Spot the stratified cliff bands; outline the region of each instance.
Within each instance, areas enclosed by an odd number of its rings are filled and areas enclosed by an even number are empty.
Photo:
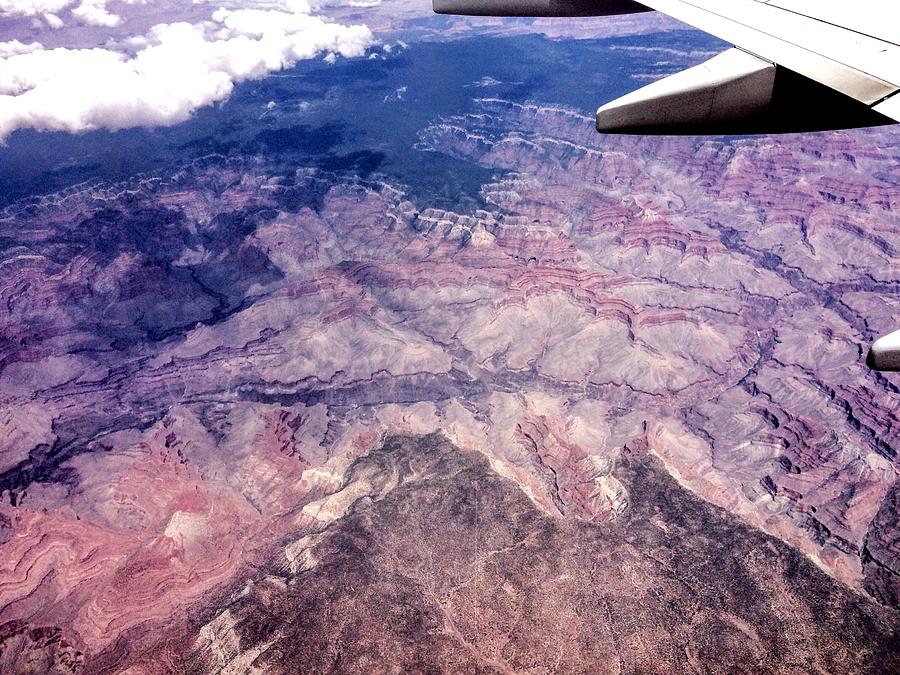
[[[171,175],[150,175],[121,184],[91,183],[18,203],[0,213],[0,672],[369,672],[396,669],[467,672],[896,672],[900,587],[899,379],[870,372],[862,360],[872,338],[898,326],[899,173],[885,149],[897,140],[893,130],[734,141],[597,137],[588,120],[566,109],[484,98],[470,115],[442,119],[420,132],[419,148],[496,170],[479,207],[447,211],[385,180],[274,166],[266,159],[206,157]]]
[[[606,526],[550,517],[539,510],[512,481],[499,477],[481,454],[459,451],[439,435],[392,439],[350,467],[344,488],[357,495],[351,510],[321,534],[293,542],[279,559],[228,601],[225,610],[200,629],[185,666],[219,672],[254,654],[253,667],[284,672],[301,662],[314,672],[370,672],[391,661],[398,671],[541,672],[741,672],[885,672],[899,668],[894,613],[875,607],[830,578],[791,548],[741,523],[739,519],[691,495],[666,473],[658,460],[645,453],[628,453],[615,472],[633,498],[623,517]]]

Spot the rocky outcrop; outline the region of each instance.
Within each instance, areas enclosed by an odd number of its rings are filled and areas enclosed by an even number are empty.
[[[832,672],[886,672],[896,668],[896,613],[873,605],[831,579],[789,547],[742,524],[740,520],[700,500],[678,485],[651,455],[623,460],[615,472],[633,498],[621,517],[607,526],[542,515],[512,481],[497,477],[483,455],[459,451],[438,435],[393,438],[351,467],[343,490],[355,494],[352,508],[319,535],[298,540],[289,550],[303,549],[303,566],[273,565],[183,639],[189,671],[289,670],[297,662],[317,671],[366,672],[389,660],[399,670],[527,672],[539,667],[571,672],[638,672],[665,664],[674,671],[733,672],[752,662],[756,673],[783,673],[812,668]]]

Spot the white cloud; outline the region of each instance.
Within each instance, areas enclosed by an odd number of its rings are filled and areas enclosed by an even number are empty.
[[[79,20],[88,25],[106,27],[114,27],[119,25],[122,20],[120,16],[113,14],[106,9],[106,0],[84,0],[79,6],[72,10],[72,14]]]
[[[60,17],[55,14],[51,13],[44,13],[43,17],[48,26],[52,29],[56,30],[61,29],[64,25],[63,21]]]
[[[374,39],[367,27],[336,24],[314,15],[304,0],[282,0],[276,9],[218,9],[207,22],[159,24],[139,39],[119,41],[116,48],[70,49],[64,48],[46,49],[37,43],[26,45],[17,41],[0,44],[0,143],[17,129],[58,130],[75,132],[100,128],[117,129],[136,126],[170,125],[186,120],[197,108],[228,98],[237,82],[257,78],[321,54],[351,57],[362,55]],[[52,0],[34,1],[31,5],[48,5]]]
[[[396,102],[403,101],[407,91],[408,91],[408,87],[404,85],[396,89],[394,93],[386,95],[383,100],[385,104],[386,103]]]
[[[74,0],[0,0],[0,14],[26,16],[34,16],[39,14],[52,13],[56,13],[68,6],[73,4]]]
[[[0,42],[0,58],[5,58],[16,55],[25,54],[45,49],[40,42],[34,42],[27,44],[23,43],[18,40],[13,40],[6,42]]]
[[[79,0],[0,0],[0,15],[15,16],[34,16],[42,14],[52,28],[55,23],[60,21],[58,13],[77,4],[76,8],[71,13],[89,25],[109,27],[117,25],[121,22],[121,18],[107,10],[106,5],[109,0],[81,0],[79,5]],[[125,4],[145,4],[147,0],[119,0]]]
[[[369,8],[377,6],[380,4],[381,0],[313,0],[313,5],[315,9],[342,7],[361,8]]]

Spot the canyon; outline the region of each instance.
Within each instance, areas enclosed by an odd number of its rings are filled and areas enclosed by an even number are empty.
[[[587,672],[601,663],[618,672],[798,672],[889,672],[897,669],[900,616],[900,485],[898,474],[900,379],[868,370],[863,359],[870,340],[897,327],[900,214],[895,129],[750,139],[604,137],[573,107],[487,96],[474,89],[471,111],[438,116],[416,133],[416,151],[488,172],[476,200],[433,200],[390,177],[215,153],[121,181],[92,180],[16,201],[0,211],[0,670],[7,672],[349,672],[396,671]]]

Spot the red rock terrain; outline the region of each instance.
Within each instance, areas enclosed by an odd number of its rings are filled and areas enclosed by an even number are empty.
[[[301,169],[285,178],[259,162],[207,157],[171,175],[114,185],[92,184],[14,205],[1,214],[0,375],[0,663],[4,672],[213,672],[380,671],[389,662],[410,670],[562,671],[673,672],[888,672],[896,668],[900,559],[897,472],[899,380],[866,370],[863,353],[875,335],[896,328],[898,245],[896,130],[735,141],[596,137],[587,119],[567,110],[484,98],[476,115],[444,120],[421,132],[421,147],[504,171],[483,189],[484,207],[460,214],[412,202],[402,187]]]

